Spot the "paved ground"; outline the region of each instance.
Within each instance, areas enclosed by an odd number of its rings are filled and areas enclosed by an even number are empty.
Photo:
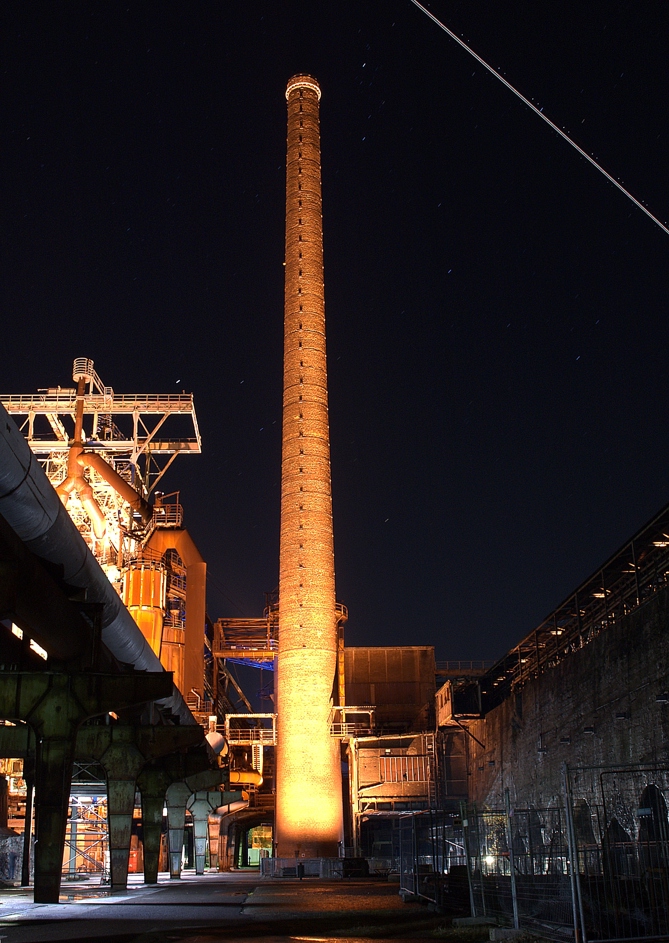
[[[199,877],[187,872],[179,882],[162,875],[158,886],[146,887],[133,875],[126,893],[112,895],[103,886],[87,884],[67,885],[58,905],[33,904],[32,894],[20,889],[0,891],[0,943],[35,943],[91,940],[107,943],[226,943],[321,941],[325,943],[363,943],[372,939],[377,941],[435,939],[457,938],[438,929],[451,923],[447,917],[438,916],[417,904],[404,904],[398,894],[398,884],[369,880],[338,881],[261,879],[256,873],[212,874]]]

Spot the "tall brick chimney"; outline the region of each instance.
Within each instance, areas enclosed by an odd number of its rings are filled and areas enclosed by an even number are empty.
[[[275,843],[277,857],[336,857],[343,835],[340,753],[339,741],[329,736],[329,718],[337,667],[337,638],[326,359],[319,116],[320,86],[314,78],[298,74],[289,80],[286,92],[288,111],[286,201],[285,301],[281,522],[279,594],[279,641],[277,679],[278,740]]]

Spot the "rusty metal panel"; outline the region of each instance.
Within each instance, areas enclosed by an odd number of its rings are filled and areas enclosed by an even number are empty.
[[[431,712],[435,690],[435,669],[434,650],[431,646],[406,646],[402,647],[352,647],[345,650],[346,690],[348,703],[376,705],[376,725],[409,728],[424,725]]]

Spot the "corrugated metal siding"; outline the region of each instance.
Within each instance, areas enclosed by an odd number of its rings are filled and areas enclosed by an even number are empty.
[[[353,647],[345,649],[346,700],[351,705],[376,705],[376,721],[378,725],[390,724],[412,726],[423,709],[429,710],[432,706],[436,688],[434,650],[432,646],[391,647]]]

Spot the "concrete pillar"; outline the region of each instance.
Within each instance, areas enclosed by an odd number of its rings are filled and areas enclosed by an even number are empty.
[[[120,731],[109,730],[108,737],[112,738],[113,734],[127,733],[126,737],[110,744],[99,759],[107,775],[109,840],[111,881],[112,890],[121,890],[127,886],[128,866],[136,784],[136,779],[145,763],[145,759],[132,742],[132,726]]]
[[[219,864],[219,860],[218,856],[219,850],[220,824],[222,817],[220,814],[214,812],[209,815],[208,820],[208,834],[210,857],[210,868],[213,870],[218,870]]]
[[[239,867],[244,867],[248,866],[248,831],[244,824],[240,823],[238,832],[240,845],[239,855],[239,859],[238,863]]]
[[[34,804],[35,760],[34,755],[24,757],[23,776],[26,786],[26,799],[23,853],[22,858],[22,864],[21,887],[28,887],[30,883],[31,861],[32,831],[32,824]]]
[[[165,793],[164,789],[160,795],[152,795],[142,792],[142,823],[144,870],[144,880],[146,884],[157,884]]]
[[[108,790],[108,823],[109,837],[111,890],[122,890],[127,887],[128,869],[135,795],[135,779],[124,780],[108,778],[107,784]]]
[[[35,864],[34,899],[36,903],[57,903],[59,896],[64,843],[66,830],[74,753],[75,737],[65,716],[61,729],[50,736],[38,737],[36,759]]]
[[[191,794],[191,788],[184,782],[179,782],[169,785],[166,794],[166,800],[168,821],[169,861],[170,879],[179,879],[181,875],[183,853],[185,818],[186,805]]]
[[[207,844],[209,833],[209,815],[221,805],[221,792],[197,791],[188,802],[188,806],[193,818],[195,850],[195,864],[196,874],[203,874],[204,872]]]
[[[141,792],[142,804],[142,829],[144,856],[144,879],[146,884],[156,884],[158,879],[159,856],[163,817],[163,812],[167,790],[173,782],[173,778],[165,768],[165,764],[158,761],[145,767],[138,778],[138,785]]]
[[[208,836],[208,810],[204,810],[197,802],[194,808],[191,808],[191,813],[193,817],[193,827],[195,854],[195,866],[196,874],[200,875],[204,874]]]
[[[103,714],[165,695],[165,689],[171,690],[171,676],[167,674],[112,674],[43,670],[0,673],[0,717],[13,720],[23,720],[30,724],[36,736],[35,807],[35,859],[34,900],[38,903],[58,903],[72,769],[75,753],[77,729],[87,717]]]

